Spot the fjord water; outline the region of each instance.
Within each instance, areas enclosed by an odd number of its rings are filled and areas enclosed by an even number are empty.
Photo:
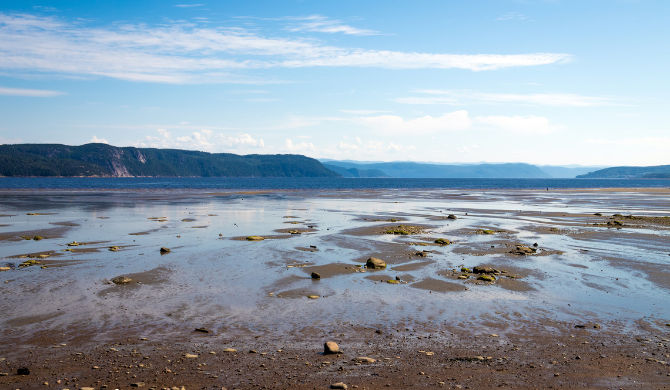
[[[204,190],[235,189],[260,190],[277,189],[296,190],[307,189],[311,190],[354,189],[547,189],[594,188],[670,188],[670,180],[662,179],[470,179],[448,178],[415,179],[395,178],[240,178],[218,177],[214,178],[166,177],[144,178],[140,177],[126,178],[91,178],[1,177],[0,182],[0,189],[84,189],[90,190],[103,189],[161,189],[184,190],[193,189]]]

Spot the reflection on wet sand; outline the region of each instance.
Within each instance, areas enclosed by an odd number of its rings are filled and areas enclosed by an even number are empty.
[[[356,191],[311,193],[277,192],[208,195],[112,193],[107,196],[60,193],[24,195],[5,194],[0,201],[0,238],[3,250],[0,262],[0,326],[5,344],[34,339],[45,331],[68,334],[73,328],[90,337],[111,337],[128,328],[152,330],[154,341],[172,335],[159,329],[207,326],[214,334],[241,335],[258,332],[288,335],[318,324],[319,329],[395,327],[431,330],[477,329],[492,332],[519,332],[530,324],[578,324],[592,322],[622,330],[638,329],[642,318],[647,329],[663,329],[670,320],[670,231],[665,217],[670,194],[663,192],[611,192],[599,191],[536,193],[531,191],[471,193],[440,191]],[[378,270],[364,267],[370,257],[382,258],[388,267]],[[118,276],[130,279],[128,283],[111,283]],[[20,266],[31,258],[37,263]],[[161,246],[171,250],[161,254]]]

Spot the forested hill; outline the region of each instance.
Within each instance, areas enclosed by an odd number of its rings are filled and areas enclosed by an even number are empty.
[[[579,178],[670,178],[670,165],[663,165],[659,166],[637,167],[626,166],[614,167],[599,170],[582,175],[576,176]]]
[[[153,177],[317,177],[339,177],[340,175],[326,168],[317,160],[300,155],[240,155],[224,153],[210,153],[184,150],[125,147],[117,147],[105,144],[93,143],[80,146],[72,146],[56,144],[30,144],[0,145],[0,176],[87,176],[120,177],[146,176]]]

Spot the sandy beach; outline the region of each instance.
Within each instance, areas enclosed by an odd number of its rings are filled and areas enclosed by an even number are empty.
[[[327,389],[339,382],[356,389],[467,388],[545,389],[549,388],[670,389],[670,189],[617,189],[532,191],[434,190],[181,192],[157,191],[3,191],[0,196],[0,388],[7,389],[242,389]],[[336,341],[342,353],[324,355],[324,342]],[[384,268],[368,267],[370,257],[385,261]],[[26,367],[29,375],[17,374]]]

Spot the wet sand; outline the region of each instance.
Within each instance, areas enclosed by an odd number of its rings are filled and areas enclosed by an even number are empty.
[[[227,389],[270,388],[325,389],[337,381],[359,389],[389,388],[670,388],[670,228],[663,217],[670,215],[670,191],[633,189],[547,191],[282,191],[211,193],[129,192],[3,192],[0,196],[0,388],[110,389],[145,388]],[[344,352],[339,355],[322,355],[324,341],[336,341]],[[365,262],[372,256],[386,261],[386,269],[366,269]],[[131,279],[126,285],[112,282],[118,276]],[[353,361],[362,355],[376,360],[371,363]],[[30,369],[30,375],[16,375],[22,366]],[[436,244],[437,239],[449,240],[451,245]],[[491,270],[479,274],[475,267]]]

